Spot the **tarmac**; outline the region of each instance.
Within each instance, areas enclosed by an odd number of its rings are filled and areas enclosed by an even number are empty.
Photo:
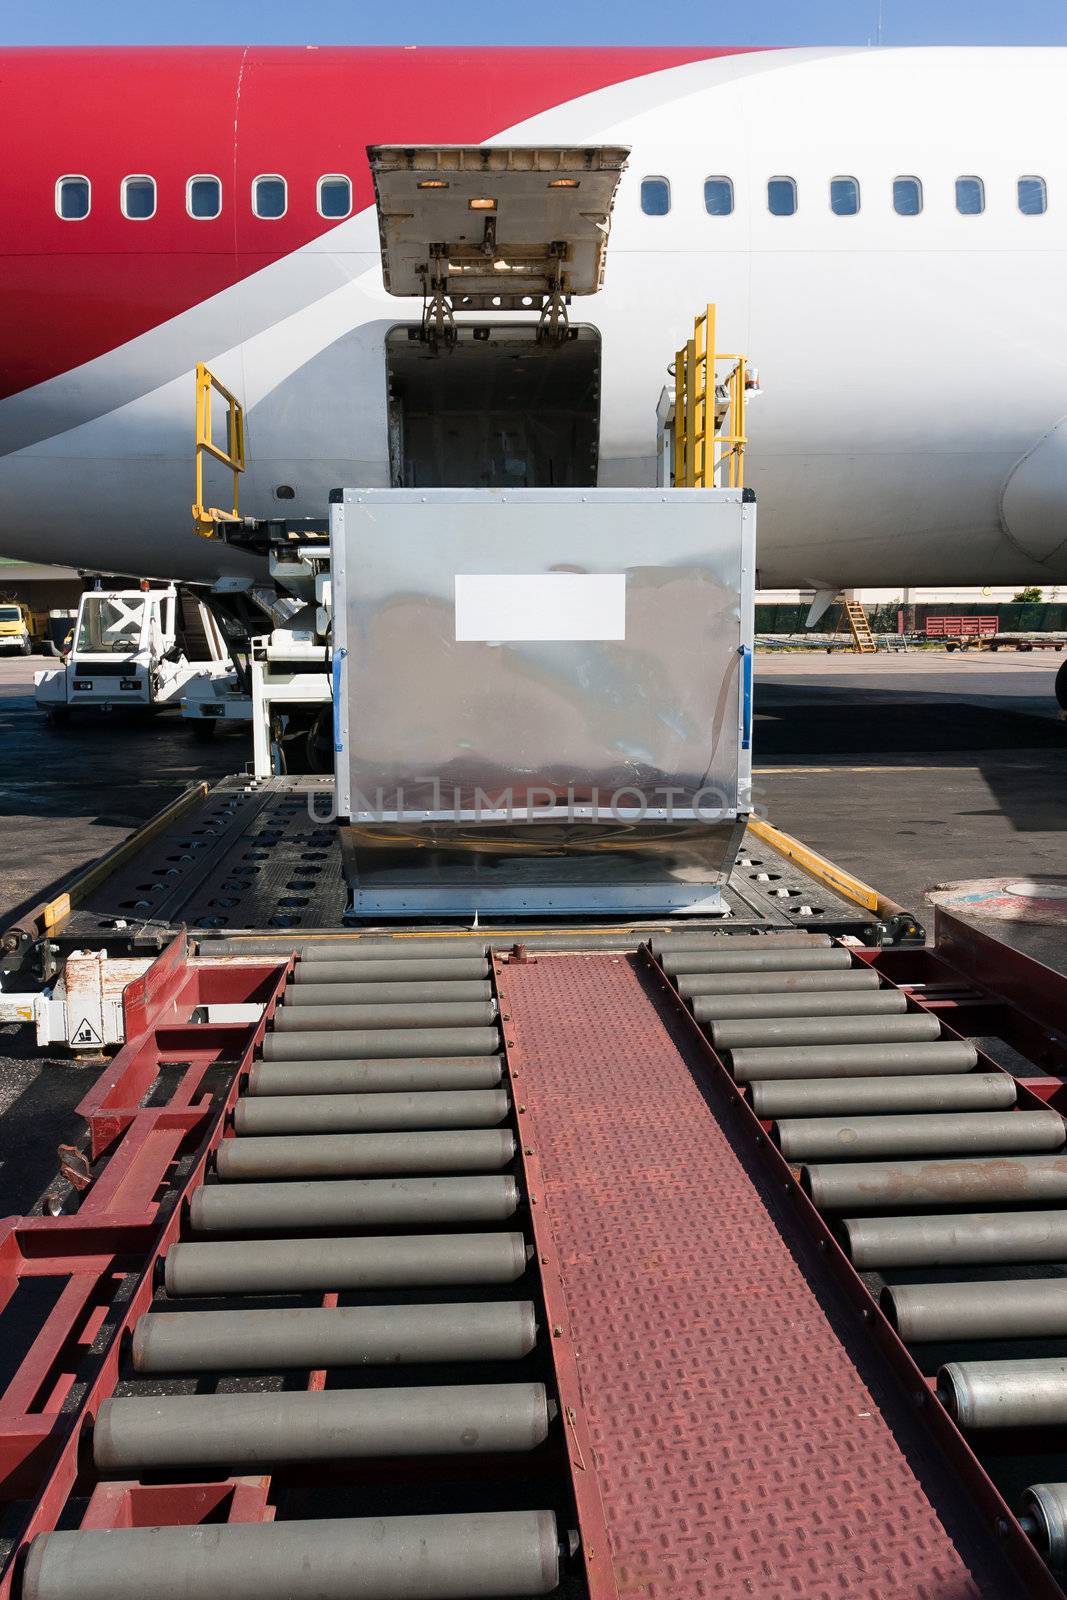
[[[756,810],[897,901],[923,912],[925,892],[937,884],[997,874],[1019,877],[1065,874],[1064,831],[1067,826],[1067,728],[1052,693],[1060,653],[920,653],[868,656],[806,652],[756,657],[755,796]],[[206,745],[177,716],[89,718],[53,730],[33,703],[33,672],[46,662],[20,657],[0,659],[0,745],[7,757],[0,772],[0,925],[18,908],[56,893],[66,878],[110,849],[198,778],[216,779],[244,768],[248,732],[222,731]]]
[[[1067,823],[1067,726],[1052,688],[1063,655],[1053,651],[1029,654],[917,652],[898,655],[807,654],[758,656],[755,729],[756,804],[775,823],[901,903],[927,914],[926,893],[936,885],[973,878],[1063,876],[1067,869],[1063,839]]]
[[[809,652],[758,656],[756,669],[755,802],[760,813],[894,899],[929,919],[928,892],[945,883],[997,877],[1067,881],[1067,729],[1052,692],[1060,654],[923,653],[860,657]],[[206,745],[177,717],[84,720],[59,729],[49,727],[33,705],[33,671],[46,664],[38,658],[0,659],[0,745],[6,757],[0,779],[0,927],[18,910],[57,893],[68,876],[102,855],[199,777],[213,779],[241,770],[247,757],[247,732],[223,732]],[[0,1215],[37,1209],[56,1170],[56,1145],[81,1135],[74,1109],[100,1064],[77,1065],[61,1057],[41,1060],[28,1030],[0,1025]],[[1067,947],[1062,926],[1038,930],[1031,948],[1044,959],[1067,968]],[[1026,930],[1011,928],[1012,940],[1027,949]],[[1002,937],[1008,927],[989,924]]]

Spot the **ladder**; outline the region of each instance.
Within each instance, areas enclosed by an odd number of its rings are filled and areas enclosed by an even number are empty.
[[[716,350],[716,306],[712,302],[695,318],[693,337],[676,352],[673,373],[675,379],[673,417],[667,424],[673,431],[673,469],[670,480],[675,487],[744,487],[745,419],[746,389],[757,384],[744,356]],[[724,377],[716,375],[716,363],[732,363]]]
[[[843,609],[852,635],[854,652],[862,653],[874,653],[878,648],[869,624],[867,616],[861,603],[846,597],[843,601]]]

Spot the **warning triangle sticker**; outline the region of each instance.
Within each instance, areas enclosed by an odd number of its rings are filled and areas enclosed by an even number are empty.
[[[78,1026],[71,1036],[70,1041],[71,1045],[98,1045],[102,1044],[101,1036],[94,1028],[87,1017]]]

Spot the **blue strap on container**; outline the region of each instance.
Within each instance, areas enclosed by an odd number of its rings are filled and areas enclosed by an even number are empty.
[[[753,672],[753,652],[751,647],[743,645],[738,647],[738,653],[742,659],[742,728],[741,749],[748,751],[751,746],[753,713],[752,694]]]
[[[343,746],[341,723],[342,687],[343,662],[347,654],[347,649],[343,648],[334,652],[332,664],[332,685],[333,739],[335,753],[341,753]]]

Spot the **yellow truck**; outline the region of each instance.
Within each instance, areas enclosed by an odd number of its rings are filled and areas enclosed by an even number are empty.
[[[39,633],[34,613],[22,602],[11,599],[0,599],[0,652],[30,654]]]

